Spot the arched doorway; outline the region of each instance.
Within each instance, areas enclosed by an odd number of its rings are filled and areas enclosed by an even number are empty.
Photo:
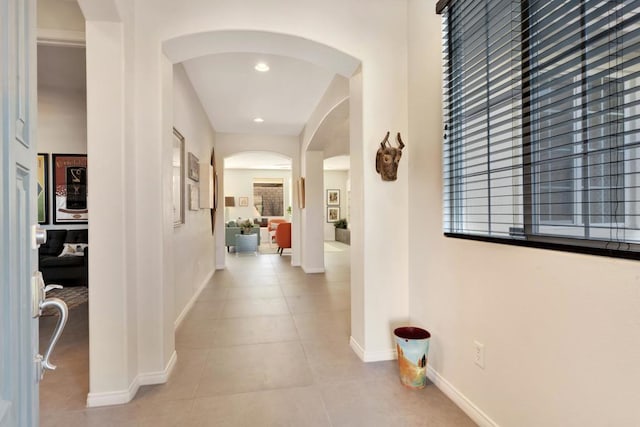
[[[258,5],[263,20],[259,25],[246,14],[235,15],[230,10],[203,3],[194,4],[175,15],[175,8],[142,2],[134,10],[125,10],[124,24],[115,23],[108,9],[109,19],[87,23],[87,33],[94,36],[100,49],[89,56],[90,68],[96,72],[95,84],[100,85],[104,96],[118,95],[108,111],[118,112],[114,125],[97,139],[123,142],[115,145],[123,171],[118,177],[113,202],[128,208],[115,228],[124,230],[119,248],[126,249],[135,258],[125,259],[115,250],[105,255],[102,261],[116,271],[105,271],[97,286],[104,289],[93,294],[115,301],[124,301],[124,306],[107,305],[96,313],[92,323],[115,322],[115,328],[92,342],[109,344],[109,354],[101,355],[99,344],[92,351],[92,366],[105,366],[118,365],[108,371],[92,372],[91,392],[109,399],[116,389],[125,398],[141,383],[161,382],[170,371],[173,349],[172,265],[173,249],[169,243],[172,228],[169,185],[158,185],[166,181],[165,161],[171,146],[171,110],[170,89],[173,63],[213,53],[280,46],[274,54],[283,54],[282,49],[299,52],[303,58],[313,53],[315,60],[349,78],[350,104],[350,138],[353,177],[351,210],[354,224],[360,224],[352,232],[352,346],[364,360],[393,358],[392,340],[387,332],[390,319],[406,318],[408,282],[406,261],[407,233],[404,229],[385,239],[379,232],[380,223],[391,216],[404,217],[407,207],[407,185],[402,170],[398,185],[383,185],[369,166],[375,139],[389,128],[405,132],[407,125],[406,73],[392,70],[406,65],[405,37],[395,37],[396,30],[380,25],[379,18],[348,20],[329,29],[325,24],[302,28],[297,17],[309,16],[309,8],[291,10],[286,21],[280,12]],[[307,152],[293,179],[307,175],[309,163],[321,164],[323,156]],[[110,75],[95,69],[101,62],[97,52],[104,56],[106,52],[117,61],[107,68],[116,71]],[[95,188],[114,184],[106,174],[94,178]],[[107,229],[115,219],[105,216],[93,224]],[[334,10],[319,4],[313,6],[333,16]],[[216,229],[221,229],[223,216],[218,214]],[[362,8],[357,15],[368,15],[369,11]],[[343,52],[357,52],[358,59]],[[250,28],[246,32],[227,28]],[[94,105],[97,115],[105,111]],[[222,247],[216,242],[216,253],[221,252]],[[315,189],[321,198],[322,185]],[[365,305],[365,280],[368,298]],[[317,212],[324,212],[320,202]],[[128,185],[131,191],[121,193]]]

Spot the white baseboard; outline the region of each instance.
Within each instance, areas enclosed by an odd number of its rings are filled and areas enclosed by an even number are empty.
[[[308,268],[310,267],[301,266],[303,267],[301,267],[304,272],[308,274],[320,273],[324,273],[325,271],[324,267]]]
[[[175,321],[174,324],[174,332],[178,328],[195,303],[197,299],[200,295],[213,276],[215,272],[213,269],[201,284],[194,294]]]
[[[177,354],[175,349],[167,365],[163,371],[146,373],[142,373],[138,375],[138,384],[142,386],[143,385],[162,384],[167,382],[174,368],[177,361]]]
[[[145,373],[139,374],[131,383],[127,390],[98,393],[88,393],[86,407],[99,407],[125,404],[131,401],[135,396],[140,386],[144,385],[161,384],[167,381],[177,362],[177,353],[174,351],[164,370],[159,372]]]
[[[429,364],[427,367],[427,376],[433,383],[438,388],[448,397],[476,423],[481,427],[499,427],[499,425],[494,421],[436,371]],[[392,360],[397,358],[397,354],[396,350],[366,351],[352,336],[350,339],[350,347],[363,362],[370,362]]]
[[[131,383],[127,390],[98,393],[89,393],[87,396],[87,402],[86,404],[88,408],[116,405],[125,404],[131,401],[137,392],[140,386],[137,376]]]
[[[350,346],[352,349],[361,360],[365,362],[372,362],[394,360],[398,357],[397,356],[395,348],[391,349],[372,351],[366,351],[351,335],[350,340]]]
[[[494,421],[474,404],[464,395],[429,365],[427,367],[427,377],[448,397],[459,407],[477,424],[481,427],[499,427],[497,423]]]

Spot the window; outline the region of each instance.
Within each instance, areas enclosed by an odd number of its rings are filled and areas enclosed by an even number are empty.
[[[445,106],[444,181],[444,227],[446,236],[460,237],[637,258],[640,252],[640,0],[547,1],[539,0],[441,0],[436,8],[443,14]]]
[[[260,179],[253,182],[253,197],[255,209],[260,216],[284,216],[284,187],[282,179]]]

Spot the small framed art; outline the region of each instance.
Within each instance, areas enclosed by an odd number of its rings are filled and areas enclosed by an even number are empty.
[[[330,206],[339,206],[340,204],[340,190],[336,189],[328,189],[327,192],[327,205]]]
[[[327,207],[327,221],[328,223],[332,223],[338,221],[340,217],[340,208],[338,207]]]
[[[188,178],[197,182],[199,181],[199,160],[193,153],[189,152],[188,155]]]

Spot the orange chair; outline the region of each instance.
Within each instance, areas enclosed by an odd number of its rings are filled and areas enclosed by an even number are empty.
[[[269,219],[268,224],[268,229],[270,240],[269,238],[269,243],[273,243],[275,239],[276,230],[279,224],[286,222],[288,222],[284,219],[280,218],[272,218],[274,219]]]
[[[276,231],[275,238],[276,236],[276,242],[278,245],[278,254],[282,255],[284,248],[291,248],[291,222],[283,222],[278,225]]]

